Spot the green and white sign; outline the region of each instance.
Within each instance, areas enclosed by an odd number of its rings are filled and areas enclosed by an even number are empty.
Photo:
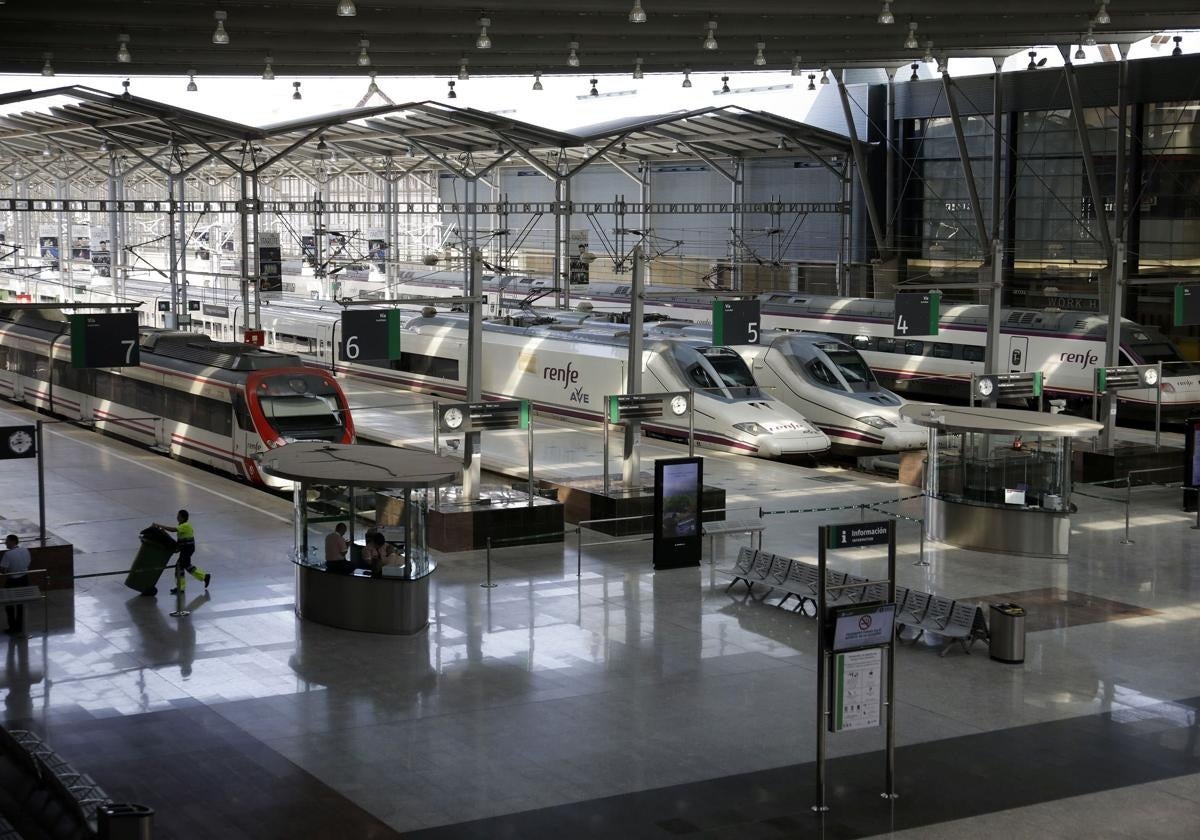
[[[877,727],[881,721],[882,648],[862,650],[835,654],[833,658],[833,678],[831,682],[831,697],[829,721],[830,732]]]

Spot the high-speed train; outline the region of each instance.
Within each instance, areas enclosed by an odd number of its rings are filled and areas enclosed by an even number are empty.
[[[347,400],[335,378],[328,371],[304,364],[296,355],[264,350],[238,342],[218,342],[205,335],[145,328],[140,331],[140,366],[127,368],[79,369],[72,367],[69,326],[56,312],[6,308],[0,302],[0,397],[29,405],[175,456],[238,476],[254,484],[285,490],[292,484],[260,474],[254,456],[297,439],[352,443],[355,434]]]
[[[484,321],[483,398],[527,398],[538,412],[597,422],[604,417],[604,397],[626,392],[627,334],[608,325],[592,326],[583,318],[565,322],[547,318],[521,316]],[[822,453],[830,448],[829,438],[795,410],[754,386],[743,361],[736,357],[720,365],[685,343],[648,340],[642,354],[644,393],[694,391],[694,438],[698,445],[769,458],[784,458]],[[371,363],[339,361],[340,305],[314,303],[266,306],[261,317],[269,346],[303,356],[337,371],[433,394],[461,398],[466,394],[467,317],[460,313],[437,313],[432,307],[406,314],[401,336],[401,359]],[[641,423],[648,435],[686,440],[690,417],[669,415]]]
[[[951,305],[942,309],[937,337],[896,337],[893,332],[893,300],[848,298],[787,292],[759,293],[763,328],[820,333],[842,341],[859,351],[883,384],[905,395],[936,400],[966,400],[971,373],[1043,371],[1045,397],[1066,399],[1071,413],[1089,414],[1096,368],[1104,365],[1108,317],[1094,313],[1004,308],[1001,314],[1001,370],[984,371],[988,307],[976,304]],[[1172,342],[1155,328],[1122,319],[1120,365],[1165,364],[1160,387],[1163,419],[1181,420],[1200,411],[1200,364],[1185,360]],[[706,321],[710,318],[712,295],[706,290],[659,286],[646,289],[656,294],[645,299],[645,311],[684,320]],[[630,283],[594,283],[571,287],[572,300],[585,301],[600,311],[629,311]],[[501,294],[511,306],[553,286],[548,279],[524,276],[486,279],[485,287],[490,294]],[[461,293],[461,279],[450,272],[423,275],[393,288],[394,293],[449,295]],[[1118,392],[1118,403],[1122,419],[1144,419],[1153,415],[1157,398],[1153,387]]]

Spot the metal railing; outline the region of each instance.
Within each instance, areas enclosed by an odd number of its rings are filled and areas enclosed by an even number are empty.
[[[1179,466],[1169,466],[1131,470],[1122,478],[1111,480],[1118,482],[1113,489],[1119,489],[1123,481],[1124,491],[1124,498],[1123,502],[1125,509],[1124,537],[1119,541],[1123,545],[1131,545],[1136,542],[1130,538],[1131,510],[1133,498],[1134,476],[1167,472],[1179,475],[1180,470]],[[1183,483],[1178,481],[1161,482],[1153,481],[1138,482],[1137,486],[1173,487],[1179,486]],[[1072,494],[1099,500],[1113,502],[1122,501],[1117,498],[1087,494],[1072,487]],[[1198,507],[1196,530],[1200,530],[1200,506]],[[1095,482],[1102,486],[1111,482]]]

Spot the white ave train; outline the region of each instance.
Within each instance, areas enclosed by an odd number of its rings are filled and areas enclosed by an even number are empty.
[[[893,335],[893,301],[884,299],[845,298],[784,292],[760,293],[762,328],[819,333],[841,341],[859,351],[882,383],[906,396],[942,400],[967,400],[971,373],[1043,371],[1045,397],[1066,399],[1071,413],[1089,415],[1096,367],[1103,366],[1108,317],[1093,313],[1050,310],[1006,309],[1001,312],[1001,370],[984,371],[987,307],[975,304],[958,304],[942,308],[938,336],[905,338]],[[1123,318],[1120,345],[1120,365],[1164,363],[1164,375],[1160,385],[1163,421],[1179,421],[1200,411],[1200,363],[1184,360],[1177,347],[1159,331]],[[685,320],[706,321],[710,319],[712,297],[701,290],[672,287],[650,287],[655,296],[645,299],[645,311]],[[630,305],[630,284],[595,283],[571,287],[572,301],[587,301],[595,310],[628,312]],[[461,276],[453,271],[423,274],[392,288],[392,294],[460,295]],[[485,280],[486,292],[502,296],[510,306],[552,287],[544,278],[510,276]],[[1154,416],[1156,397],[1153,387],[1118,392],[1120,418],[1144,420]]]

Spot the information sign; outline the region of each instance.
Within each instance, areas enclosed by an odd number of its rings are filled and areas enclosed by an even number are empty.
[[[688,412],[690,400],[688,392],[668,392],[664,393],[621,395],[611,395],[607,396],[608,418],[610,423],[616,424],[626,420],[649,419],[662,416],[667,412],[674,416],[683,416]]]
[[[833,659],[833,678],[831,682],[831,694],[829,728],[831,732],[878,727],[881,721],[882,652],[880,648],[836,654]]]
[[[1183,326],[1200,325],[1200,286],[1187,286],[1179,285],[1174,288],[1174,295],[1173,322],[1174,326]]]
[[[932,336],[938,335],[941,293],[936,292],[901,292],[896,295],[894,306],[894,336],[899,337]]]
[[[258,249],[259,294],[262,299],[278,299],[282,297],[283,290],[282,275],[282,258],[279,234],[275,232],[261,232],[259,236]]]
[[[137,366],[140,362],[138,316],[134,313],[109,313],[105,314],[82,314],[69,316],[70,325],[72,366],[76,368],[93,368]]]
[[[399,359],[401,354],[400,339],[401,328],[400,319],[401,313],[397,310],[369,309],[348,309],[341,314],[341,339],[339,343],[339,357],[341,361],[361,362]]]
[[[37,455],[36,442],[36,427],[32,425],[17,425],[15,426],[0,427],[0,459],[9,459],[32,458]]]
[[[712,304],[713,345],[724,346],[750,344],[758,344],[760,340],[761,308],[759,299],[749,300],[714,300]]]
[[[438,405],[438,422],[440,432],[454,434],[481,431],[517,429],[528,429],[530,421],[530,404],[528,400],[508,400],[510,401],[470,403],[447,403]]]
[[[834,651],[842,651],[887,644],[892,641],[896,605],[892,603],[887,604],[873,603],[851,606],[830,608],[832,628],[830,649]]]
[[[888,544],[888,521],[883,521],[836,524],[827,527],[827,549],[834,550],[884,544]]]
[[[660,459],[655,461],[655,474],[653,566],[656,570],[700,565],[702,542],[701,512],[703,477],[703,462],[701,458]]]
[[[1158,383],[1158,366],[1154,365],[1139,365],[1108,367],[1100,367],[1096,369],[1096,386],[1098,394],[1113,391],[1147,388],[1154,388]]]

